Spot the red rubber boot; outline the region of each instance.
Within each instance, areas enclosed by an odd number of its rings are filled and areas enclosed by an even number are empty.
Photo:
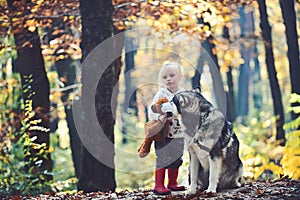
[[[165,173],[165,168],[157,168],[155,171],[155,182],[154,193],[157,194],[162,195],[166,195],[171,193],[171,190],[166,188],[164,185]]]
[[[178,186],[177,180],[178,176],[178,171],[179,171],[178,167],[177,169],[168,168],[168,174],[169,182],[167,187],[173,191],[184,191],[186,188],[183,186]]]

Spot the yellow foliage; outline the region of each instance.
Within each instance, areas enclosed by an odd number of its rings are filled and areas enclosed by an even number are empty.
[[[29,31],[32,32],[34,32],[36,30],[37,22],[35,19],[31,19],[26,21],[26,26],[27,26]]]
[[[5,163],[7,164],[8,162],[8,158],[5,156],[0,155],[0,160],[1,160]]]
[[[300,166],[300,131],[298,130],[297,130],[286,135],[287,139],[287,140],[284,151],[284,155],[281,161],[281,164],[285,175],[287,175],[292,178],[295,179],[300,179],[300,174],[299,170]]]
[[[271,142],[267,141],[264,148],[261,147],[261,144],[251,146],[241,143],[241,155],[243,162],[245,171],[243,176],[256,179],[260,177],[264,171],[269,170],[275,175],[279,178],[282,176],[287,176],[294,179],[300,179],[300,143],[300,131],[295,131],[286,135],[287,141],[285,147],[276,146],[273,141],[273,148]],[[280,160],[280,165],[275,163],[270,159]]]
[[[36,29],[36,27],[34,26],[29,26],[28,29],[30,32],[34,32]]]
[[[275,137],[275,132],[273,131],[274,119],[267,116],[261,115],[260,119],[249,118],[247,121],[247,125],[236,124],[234,127],[237,134],[240,140],[240,156],[244,166],[244,177],[252,179],[271,178],[286,176],[295,179],[300,179],[300,130],[295,130],[286,133],[286,141],[285,146],[280,146]],[[267,172],[269,171],[273,172],[270,174]]]

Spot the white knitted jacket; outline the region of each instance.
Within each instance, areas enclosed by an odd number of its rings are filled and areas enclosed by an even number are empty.
[[[148,110],[149,110],[149,118],[153,120],[158,120],[158,119],[160,115],[159,113],[154,113],[151,108],[151,105],[155,104],[158,100],[159,99],[163,97],[167,98],[170,102],[174,96],[175,95],[166,88],[164,87],[158,91],[154,97],[152,102]],[[167,137],[172,138],[181,138],[183,137],[183,133],[184,132],[180,131],[181,127],[181,122],[176,118],[173,119],[169,121],[168,119],[167,123],[169,123],[169,132],[167,135]],[[185,90],[182,88],[180,88],[175,94]]]

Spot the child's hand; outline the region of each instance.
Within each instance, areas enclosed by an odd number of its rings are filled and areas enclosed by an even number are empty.
[[[167,119],[165,114],[161,115],[157,118],[163,123],[165,123]]]

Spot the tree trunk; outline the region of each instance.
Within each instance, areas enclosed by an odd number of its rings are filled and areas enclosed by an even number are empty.
[[[284,115],[282,101],[281,93],[277,77],[277,73],[275,68],[274,59],[272,40],[271,32],[271,28],[269,23],[265,0],[258,0],[260,19],[261,20],[260,25],[262,32],[262,37],[263,37],[266,56],[266,62],[269,78],[273,103],[274,113],[277,118],[276,119],[276,139],[280,141],[282,146],[285,144],[285,134],[283,129],[284,121]]]
[[[66,115],[67,127],[68,125],[70,139],[70,143],[72,154],[72,158],[74,165],[75,173],[76,177],[80,177],[80,167],[79,162],[80,164],[81,142],[78,133],[75,126],[74,121],[72,109],[72,104],[70,98],[69,100],[69,95],[73,90],[71,89],[67,89],[69,90],[62,91],[61,99],[64,104],[64,108]],[[76,67],[73,60],[72,60],[70,56],[65,53],[57,53],[56,56],[58,57],[62,54],[65,58],[57,60],[55,63],[55,65],[58,75],[59,79],[63,82],[64,86],[62,87],[65,88],[74,84],[75,83],[76,75]],[[73,100],[73,104],[74,104],[76,100]]]
[[[124,38],[125,48],[125,68],[124,72],[125,86],[125,100],[123,106],[123,111],[126,113],[130,112],[129,113],[135,116],[137,116],[138,112],[136,102],[137,98],[136,94],[136,90],[137,89],[132,86],[132,78],[131,73],[132,71],[135,67],[134,57],[136,53],[136,49],[135,51],[134,48],[133,37],[127,34]],[[126,135],[127,131],[126,127],[127,127],[125,123],[123,123],[122,126],[122,135],[123,133],[122,143],[125,144],[127,143],[127,137]],[[124,119],[121,120],[124,122]]]
[[[95,105],[87,105],[88,100],[88,96],[87,94],[93,90],[88,84],[91,77],[88,77],[89,66],[83,66],[82,71],[82,101],[83,123],[83,134],[88,135],[93,134],[96,138],[89,138],[92,144],[95,139],[101,139],[97,133],[88,133],[90,123],[86,116],[91,108],[96,109],[96,115],[105,135],[110,142],[114,144],[114,125],[113,112],[111,102],[113,87],[115,83],[116,71],[111,63],[106,69],[99,82],[91,84],[96,84],[95,91]],[[90,52],[99,44],[112,36],[113,32],[112,13],[112,2],[109,0],[92,0],[88,1],[80,0],[80,8],[82,23],[82,40],[81,44],[82,52],[82,60],[85,60]],[[97,153],[106,155],[111,165],[108,166],[97,159],[87,150],[88,146],[84,146],[81,155],[81,171],[77,189],[85,192],[102,191],[114,191],[116,186],[115,180],[114,159],[114,150],[113,145],[108,146],[102,141],[99,142],[101,152],[97,152]],[[106,52],[99,52],[104,54]],[[111,47],[113,49],[113,43]],[[92,63],[96,65],[98,63]]]
[[[50,103],[49,96],[50,92],[49,81],[46,74],[44,62],[41,50],[40,37],[39,39],[38,30],[30,31],[22,25],[26,23],[22,18],[26,15],[30,14],[30,11],[23,7],[14,7],[14,0],[7,0],[11,18],[12,32],[14,33],[15,43],[17,50],[17,60],[15,64],[18,71],[21,77],[22,93],[24,104],[24,108],[25,116],[30,120],[26,122],[29,126],[27,130],[32,140],[28,150],[30,152],[25,152],[25,160],[29,162],[29,166],[26,167],[29,173],[36,174],[44,174],[44,172],[51,173],[53,166],[49,151],[48,153],[50,140],[49,133],[50,130],[49,125],[49,116]],[[47,174],[43,177],[48,180],[52,179],[52,175]],[[33,148],[35,144],[39,145],[46,144],[45,147]],[[46,151],[43,153],[39,153],[42,149]],[[34,112],[34,117],[30,116],[32,112]],[[36,161],[41,161],[40,164]],[[26,3],[30,4],[30,1]]]
[[[194,76],[192,79],[192,87],[194,88],[200,86],[201,72],[202,74],[204,64],[205,62],[208,64],[213,82],[213,87],[215,100],[217,105],[221,111],[225,114],[226,112],[226,101],[223,100],[226,98],[226,93],[225,95],[223,85],[222,78],[220,72],[220,67],[218,61],[218,60],[215,49],[215,45],[213,42],[214,39],[212,35],[211,35],[205,39],[201,44],[200,56],[199,57],[196,71]],[[209,27],[210,29],[211,25],[207,22],[204,22],[202,17],[198,18],[198,24],[202,24]]]
[[[300,95],[300,84],[299,77],[300,71],[299,50],[298,39],[298,35],[296,25],[296,18],[294,1],[292,0],[280,0],[280,5],[284,22],[286,28],[285,32],[287,41],[288,49],[287,55],[288,55],[290,74],[291,89],[291,93],[295,93],[299,95]],[[300,117],[300,113],[297,114],[293,112],[292,111],[291,116],[292,120],[294,120],[299,117]],[[300,106],[300,103],[294,103],[290,106]],[[300,129],[300,127],[297,128]]]
[[[253,80],[253,90],[254,108],[259,112],[260,112],[262,105],[262,94],[261,83],[260,85],[261,79],[260,64],[258,58],[258,51],[256,42],[255,40],[254,55],[254,63]],[[261,118],[259,117],[261,116],[257,115],[258,118]]]
[[[207,53],[206,57],[208,65],[209,65],[210,69],[210,71],[213,82],[214,96],[215,94],[216,103],[219,108],[224,114],[227,112],[226,109],[227,104],[225,100],[224,102],[224,98],[226,98],[226,93],[225,95],[223,85],[222,78],[220,72],[220,67],[218,61],[217,55],[213,52],[215,52],[215,46],[212,40],[214,39],[212,38],[214,37],[210,36],[202,43],[202,45],[204,49]]]
[[[134,45],[132,36],[125,35],[125,39],[124,37],[125,43],[125,68],[124,72],[125,76],[125,85],[126,89],[125,98],[125,102],[128,104],[123,108],[128,108],[132,109],[134,115],[137,116],[136,96],[136,89],[132,87],[131,74],[132,71],[135,67],[134,57],[136,53],[136,50],[134,50]],[[128,112],[128,110],[124,110],[127,112]]]
[[[234,87],[232,73],[232,67],[230,66],[228,66],[228,70],[226,74],[227,76],[227,81],[228,91],[226,91],[227,107],[226,117],[230,122],[234,122],[236,118],[235,108],[234,97]],[[230,41],[230,38],[229,31],[228,27],[224,26],[223,31],[223,37],[229,41]]]
[[[253,49],[253,53],[254,53],[252,57],[254,65],[254,69],[252,74],[253,82],[253,93],[254,107],[258,113],[260,112],[262,104],[262,97],[261,80],[260,64],[258,59],[258,55],[257,42],[258,41],[254,40]],[[255,34],[254,16],[254,12],[249,13],[249,15],[251,23],[251,34]],[[257,115],[258,119],[260,118],[260,115]]]
[[[209,67],[211,75],[213,81],[213,85],[214,93],[217,105],[221,110],[224,114],[226,111],[226,103],[223,99],[225,98],[224,90],[219,69],[218,59],[214,52],[215,45],[212,42],[213,38],[214,37],[210,36],[204,40],[201,44],[201,48],[198,60],[197,67],[195,70],[195,73],[192,79],[192,87],[194,88],[199,87],[201,88],[200,82],[201,78],[201,75],[203,71],[204,64],[207,63]]]
[[[229,67],[229,69],[227,73],[226,72],[227,77],[228,91],[226,92],[227,106],[226,116],[229,122],[234,122],[236,118],[235,106],[234,95],[234,88],[232,72],[232,67]]]
[[[253,33],[253,23],[251,20],[251,13],[245,13],[244,11],[244,7],[241,7],[239,11],[240,17],[239,23],[240,25],[241,34],[240,36],[242,40],[240,48],[241,55],[244,62],[245,63],[241,64],[239,70],[240,72],[238,80],[238,114],[239,116],[244,117],[248,116],[249,110],[249,85],[251,72],[250,65],[251,57],[253,54],[253,45],[250,45],[251,41],[246,37],[251,33]]]
[[[202,74],[205,61],[205,58],[203,52],[201,51],[204,51],[200,49],[199,58],[198,57],[197,67],[196,65],[195,73],[192,79],[192,88],[197,88],[197,87],[201,88],[200,82],[201,78],[201,74]]]
[[[72,109],[72,102],[69,98],[71,92],[73,92],[73,88],[65,89],[74,84],[76,80],[76,65],[74,60],[70,56],[67,52],[68,52],[69,44],[66,42],[59,45],[56,49],[54,54],[55,60],[54,66],[58,74],[59,80],[62,84],[59,85],[64,89],[61,94],[61,99],[64,105],[64,110],[66,115],[66,119],[68,128],[68,132],[70,137],[70,142],[72,157],[73,162],[75,171],[75,175],[79,178],[80,168],[79,170],[80,165],[79,164],[81,149],[81,142],[77,131],[74,123],[74,119]],[[53,19],[51,27],[46,27],[45,31],[48,34],[44,37],[44,41],[49,44],[53,39],[59,39],[62,35],[67,34],[72,34],[70,28],[69,30],[62,18],[56,18],[58,19]],[[73,104],[78,102],[74,97]]]

